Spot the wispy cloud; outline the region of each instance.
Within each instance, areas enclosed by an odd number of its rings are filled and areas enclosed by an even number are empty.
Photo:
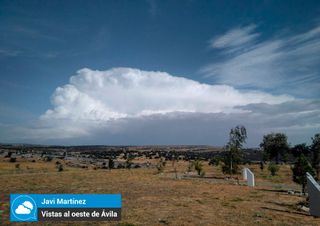
[[[241,28],[242,27],[235,28],[229,31],[225,34],[211,39],[209,43],[212,48],[226,49],[227,48],[235,48],[250,43],[255,40],[255,38],[259,36],[259,34],[253,32],[256,27],[255,25],[249,25],[249,26]]]
[[[21,53],[22,52],[18,50],[4,49],[0,49],[0,56],[11,57],[15,57],[20,55]]]
[[[223,60],[214,62],[203,67],[201,71],[205,76],[212,77],[216,82],[231,85],[240,88],[251,88],[269,90],[279,93],[288,93],[299,96],[306,97],[310,97],[319,96],[320,84],[320,25],[319,25],[308,31],[299,34],[282,36],[279,38],[272,38],[268,40],[260,41],[258,37],[261,35],[255,31],[256,26],[250,25],[251,26],[242,27],[231,30],[224,35],[210,40],[210,48],[219,49]]]

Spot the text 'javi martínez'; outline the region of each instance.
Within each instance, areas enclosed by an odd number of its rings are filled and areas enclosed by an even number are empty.
[[[42,204],[59,204],[66,205],[70,204],[73,205],[86,205],[86,200],[84,199],[73,199],[75,198],[69,199],[58,198],[52,199],[45,199],[45,197],[41,203]]]

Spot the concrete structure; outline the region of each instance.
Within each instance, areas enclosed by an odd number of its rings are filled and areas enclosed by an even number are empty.
[[[242,170],[243,180],[247,180],[247,173],[246,169],[248,168],[245,168]]]
[[[307,175],[307,190],[309,198],[309,200],[310,214],[317,217],[320,217],[320,186],[308,172]]]
[[[254,175],[250,169],[248,168],[244,168],[243,171],[243,176],[244,180],[247,180],[247,185],[253,187],[255,186],[255,179]]]

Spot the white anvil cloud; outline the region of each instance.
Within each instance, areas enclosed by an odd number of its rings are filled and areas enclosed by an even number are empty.
[[[40,117],[44,121],[55,119],[69,120],[74,122],[81,121],[106,121],[124,118],[141,117],[156,114],[163,114],[177,112],[200,113],[233,113],[241,111],[237,106],[244,106],[250,104],[267,103],[265,104],[280,104],[295,98],[285,95],[276,96],[262,92],[237,90],[230,86],[224,85],[215,85],[203,84],[196,81],[180,77],[173,76],[164,72],[143,71],[138,69],[126,68],[115,68],[105,71],[99,71],[87,69],[78,70],[78,74],[70,78],[70,83],[56,89],[52,97],[53,109],[48,110]]]
[[[293,143],[309,142],[311,137],[319,131],[320,120],[319,113],[320,100],[298,99],[285,95],[276,96],[264,92],[239,90],[227,85],[215,85],[203,84],[186,78],[173,76],[167,73],[144,71],[128,68],[115,68],[105,71],[97,71],[85,69],[78,71],[77,75],[71,77],[69,83],[56,89],[52,96],[52,109],[47,110],[39,119],[34,121],[28,126],[20,126],[0,125],[0,139],[7,136],[7,142],[17,141],[16,137],[19,137],[19,142],[32,143],[71,144],[174,144],[205,144],[224,145],[227,141],[229,130],[236,125],[241,124],[247,127],[248,133],[248,146],[257,146],[261,140],[263,135],[270,132],[285,132]]]

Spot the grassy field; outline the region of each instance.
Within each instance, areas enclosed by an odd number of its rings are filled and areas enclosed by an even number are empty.
[[[9,163],[7,159],[0,159],[0,221],[2,225],[9,225],[9,193],[121,193],[123,198],[122,222],[84,222],[38,223],[42,225],[119,225],[182,225],[300,225],[320,225],[320,218],[315,218],[297,208],[299,202],[305,201],[305,197],[286,194],[289,189],[298,191],[300,187],[292,182],[290,166],[282,165],[278,176],[271,177],[266,169],[262,172],[256,164],[248,166],[255,173],[257,186],[253,188],[247,187],[240,179],[240,186],[235,179],[226,180],[219,167],[213,167],[204,162],[206,174],[204,178],[197,177],[194,172],[186,173],[188,163],[183,161],[177,163],[178,180],[176,177],[171,162],[167,162],[164,172],[159,174],[155,168],[126,169],[106,170],[100,169],[96,170],[91,167],[87,169],[75,168],[64,166],[64,171],[58,173],[55,167],[55,161],[49,162],[32,162],[17,158],[20,168],[16,170],[15,163]],[[34,225],[19,223],[15,225]]]

